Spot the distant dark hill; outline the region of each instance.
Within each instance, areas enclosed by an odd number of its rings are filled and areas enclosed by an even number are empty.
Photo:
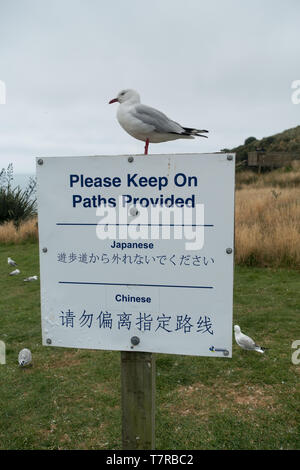
[[[255,137],[250,137],[245,140],[244,144],[234,148],[229,151],[236,153],[236,157],[238,161],[247,159],[248,152],[254,151],[257,149],[262,149],[267,152],[288,152],[297,154],[298,158],[300,158],[300,126],[289,129],[277,134],[257,140]]]

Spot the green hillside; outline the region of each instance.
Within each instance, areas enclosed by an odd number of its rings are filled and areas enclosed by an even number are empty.
[[[249,137],[245,140],[244,144],[234,148],[229,151],[236,153],[237,160],[242,160],[247,159],[248,152],[254,151],[258,148],[263,149],[267,152],[288,152],[295,153],[296,157],[300,158],[300,126],[289,129],[277,134],[267,137],[265,137],[259,140],[253,136]]]

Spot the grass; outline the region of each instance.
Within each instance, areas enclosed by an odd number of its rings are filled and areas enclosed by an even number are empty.
[[[8,222],[0,225],[0,243],[5,243],[9,244],[14,243],[14,244],[21,243],[28,241],[34,241],[38,239],[38,230],[37,217],[33,217],[19,224],[18,229],[12,221]]]
[[[300,339],[299,322],[300,291],[299,273],[286,269],[252,268],[240,265],[235,269],[234,320],[246,332],[269,349],[264,355],[243,351],[234,343],[232,359],[157,354],[156,401],[156,449],[300,449],[299,421],[300,401],[299,385],[300,367],[291,363],[292,341]],[[116,352],[47,347],[41,345],[39,282],[23,283],[23,277],[38,273],[38,245],[29,242],[16,245],[0,244],[0,271],[1,307],[0,339],[6,343],[6,365],[0,365],[1,398],[0,415],[0,449],[121,449],[120,366],[120,353]],[[33,355],[33,367],[19,369],[17,361],[18,351],[24,347],[29,347]],[[8,255],[19,262],[22,269],[21,276],[9,277],[6,262]]]
[[[247,169],[240,171],[236,171],[236,178],[235,182],[237,190],[244,189],[250,186],[257,189],[260,188],[264,188],[269,187],[277,190],[280,188],[291,188],[300,186],[300,160],[292,161],[291,167],[285,167],[259,174],[257,171],[252,171],[251,169]]]
[[[300,187],[284,188],[279,191],[268,187],[256,188],[252,186],[236,191],[235,220],[235,262],[240,265],[276,267],[283,266],[300,269]]]

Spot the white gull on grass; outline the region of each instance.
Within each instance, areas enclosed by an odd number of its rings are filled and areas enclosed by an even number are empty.
[[[117,119],[125,131],[135,138],[145,142],[145,148],[144,153],[148,155],[148,149],[149,143],[157,143],[169,141],[182,138],[187,139],[192,139],[196,136],[203,137],[208,137],[202,133],[208,133],[208,131],[185,127],[170,119],[163,113],[151,107],[141,104],[139,95],[135,90],[127,89],[119,92],[116,98],[109,101],[109,104],[116,102],[120,103],[117,113]]]
[[[234,333],[236,342],[242,349],[249,350],[258,351],[256,352],[264,353],[265,348],[262,347],[257,345],[253,340],[253,339],[246,335],[241,332],[240,326],[236,325],[234,327]]]
[[[17,264],[14,260],[9,257],[8,258],[8,264],[12,266],[17,266]]]
[[[20,274],[20,270],[18,269],[15,270],[8,274],[11,276],[12,276]]]
[[[34,281],[38,279],[38,276],[34,275],[35,276],[29,276],[29,277],[24,279],[25,282],[30,282]]]
[[[28,365],[31,364],[32,359],[32,355],[30,350],[26,348],[25,348],[20,351],[18,356],[18,360],[20,367],[23,367]]]

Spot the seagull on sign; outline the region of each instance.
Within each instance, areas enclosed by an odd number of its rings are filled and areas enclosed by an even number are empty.
[[[243,349],[256,351],[263,354],[266,348],[257,345],[253,340],[253,339],[246,335],[241,332],[240,326],[236,325],[234,327],[234,332],[236,343]]]
[[[160,111],[140,103],[140,95],[134,90],[130,89],[126,89],[119,92],[116,98],[109,101],[109,104],[116,102],[120,103],[117,113],[117,119],[125,131],[135,138],[145,142],[144,154],[148,154],[148,149],[149,143],[157,143],[169,141],[177,139],[192,139],[196,136],[208,138],[204,134],[209,131],[185,127],[170,119]]]

